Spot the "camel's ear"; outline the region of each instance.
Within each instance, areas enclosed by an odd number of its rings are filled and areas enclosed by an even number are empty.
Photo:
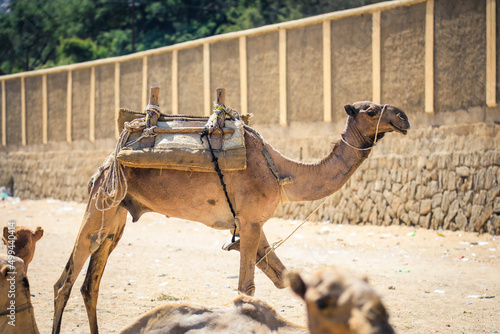
[[[44,231],[39,225],[36,229],[36,230],[33,234],[34,241],[36,242],[41,239],[44,233]]]
[[[7,241],[8,235],[8,228],[6,225],[3,230],[3,237],[2,239],[5,245],[8,245],[8,239]]]
[[[0,269],[0,275],[2,278],[6,277],[8,272],[9,272],[9,267],[10,269],[9,265],[5,265],[1,268]]]
[[[358,114],[358,110],[352,105],[346,104],[344,107],[345,110],[348,115],[354,117]]]
[[[303,299],[304,299],[307,288],[305,283],[299,274],[295,272],[290,272],[287,276],[292,290]]]

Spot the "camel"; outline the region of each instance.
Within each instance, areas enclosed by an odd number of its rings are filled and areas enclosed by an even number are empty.
[[[95,181],[90,193],[82,223],[70,257],[60,277],[54,286],[54,308],[53,333],[59,333],[64,308],[70,296],[72,287],[86,260],[90,257],[89,265],[81,291],[87,311],[91,333],[98,333],[96,308],[100,281],[108,258],[122,236],[125,227],[127,212],[131,214],[133,222],[137,222],[141,215],[147,212],[156,212],[167,216],[200,222],[212,228],[229,230],[240,238],[236,244],[228,248],[240,251],[240,262],[238,288],[239,292],[246,295],[253,295],[255,291],[254,278],[256,262],[265,256],[265,261],[260,262],[258,266],[273,282],[278,289],[286,287],[283,273],[286,268],[274,252],[268,252],[270,246],[262,229],[263,225],[273,214],[283,197],[290,201],[310,201],[319,199],[338,191],[368,156],[374,144],[387,133],[395,131],[405,135],[410,126],[407,115],[397,107],[362,101],[343,107],[348,115],[345,129],[329,155],[317,163],[303,163],[286,158],[269,144],[262,142],[254,132],[245,130],[247,165],[245,170],[224,172],[224,180],[236,217],[231,213],[217,173],[121,167],[128,184],[126,196],[118,205],[104,211],[97,210],[95,195],[110,169],[105,170]],[[264,145],[273,161],[279,175],[292,181],[285,185],[280,185],[262,153]]]
[[[388,321],[389,316],[380,298],[368,283],[366,278],[362,280],[335,268],[327,268],[319,271],[305,280],[297,273],[290,273],[288,276],[292,290],[304,300],[306,304],[310,334],[325,334],[329,333],[342,334],[393,334],[394,330]]]
[[[9,228],[5,225],[3,232],[3,241],[5,245],[9,247],[9,241],[13,242],[13,246],[12,248],[15,255],[19,257],[23,260],[26,267],[26,273],[27,273],[29,264],[32,260],[35,250],[35,246],[36,242],[40,240],[44,233],[44,230],[38,226],[34,233],[30,228],[23,226],[16,226],[13,234],[9,233]]]
[[[362,280],[335,268],[327,268],[316,273],[307,280],[303,280],[299,274],[294,272],[288,274],[292,290],[305,301],[308,317],[308,329],[293,323],[280,316],[273,307],[259,299],[243,295],[237,297],[230,308],[222,309],[216,309],[186,304],[171,304],[158,307],[142,315],[131,324],[122,330],[119,334],[156,333],[182,334],[187,333],[197,334],[206,333],[233,334],[239,332],[269,334],[273,333],[294,334],[302,333],[321,334],[390,334],[395,333],[388,321],[388,314],[379,297],[370,286],[366,279]]]
[[[2,333],[7,334],[39,334],[30,297],[30,289],[28,280],[26,274],[26,267],[23,260],[16,256],[8,256],[0,253],[0,328]]]

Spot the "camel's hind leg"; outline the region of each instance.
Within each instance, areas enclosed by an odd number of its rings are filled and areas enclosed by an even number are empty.
[[[97,236],[100,230],[102,221],[105,223],[102,230],[102,239],[105,240],[107,232],[110,230],[110,224],[111,218],[115,215],[117,208],[112,208],[104,212],[98,211],[95,207],[95,201],[89,200],[82,224],[70,257],[59,279],[54,286],[54,311],[53,326],[52,333],[60,333],[61,322],[64,309],[70,296],[73,285],[77,278],[83,266],[90,255],[100,247],[97,241]]]
[[[96,312],[96,308],[100,282],[109,256],[120,240],[123,234],[126,222],[127,210],[121,207],[119,207],[114,217],[111,225],[113,229],[109,231],[106,238],[97,250],[97,251],[92,254],[84,282],[81,288],[81,292],[84,300],[87,311],[91,333],[98,333],[98,325]]]
[[[264,233],[262,232],[258,250],[257,255],[258,268],[261,270],[270,278],[277,288],[282,289],[286,287],[287,285],[284,278],[284,272],[286,268],[276,254],[270,246]]]

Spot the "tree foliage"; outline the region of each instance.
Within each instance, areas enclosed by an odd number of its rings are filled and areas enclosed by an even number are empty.
[[[381,1],[376,0],[194,0],[11,0],[0,0],[0,74],[5,74],[73,63],[126,54],[214,35],[272,24],[338,10],[360,6]]]

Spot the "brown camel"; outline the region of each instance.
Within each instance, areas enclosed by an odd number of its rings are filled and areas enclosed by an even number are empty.
[[[23,226],[17,226],[12,234],[9,232],[9,228],[5,225],[3,232],[3,241],[5,245],[9,246],[13,246],[12,248],[15,255],[19,257],[23,260],[26,267],[26,272],[28,271],[28,267],[30,262],[32,261],[35,250],[35,246],[36,242],[40,240],[44,233],[43,229],[41,227],[37,227],[34,233],[30,228]]]
[[[316,334],[325,334],[329,333],[342,334],[393,334],[394,330],[388,321],[389,316],[381,300],[368,283],[367,279],[361,280],[349,274],[334,268],[320,270],[305,281],[296,273],[289,274],[291,289],[305,301],[308,318],[308,326],[311,333]]]
[[[388,321],[388,315],[380,299],[367,282],[359,279],[334,268],[328,268],[318,272],[307,280],[303,280],[299,274],[293,272],[288,275],[293,290],[305,301],[308,315],[308,329],[287,320],[278,314],[274,308],[261,300],[247,296],[241,295],[234,300],[232,307],[225,309],[215,309],[185,304],[171,304],[158,307],[144,314],[120,332],[121,334],[156,333],[180,334],[187,333],[197,334],[206,333],[232,334],[237,332],[268,334],[275,333],[290,334],[294,333],[329,334],[390,334],[395,333]]]
[[[108,257],[119,241],[125,227],[127,212],[131,214],[135,223],[144,212],[157,212],[167,216],[201,222],[212,228],[232,230],[237,223],[236,234],[241,238],[239,244],[233,248],[240,251],[240,265],[238,289],[243,294],[254,295],[254,274],[256,261],[263,257],[270,246],[262,230],[263,224],[272,216],[282,197],[292,201],[316,200],[331,194],[340,189],[369,154],[371,146],[386,133],[394,131],[405,134],[410,126],[406,114],[396,107],[368,102],[359,102],[344,106],[348,116],[346,127],[341,137],[333,146],[332,152],[318,163],[306,164],[286,158],[269,145],[265,144],[281,177],[290,177],[293,182],[280,188],[262,153],[262,141],[254,134],[246,130],[247,166],[245,170],[225,172],[224,179],[236,216],[234,220],[229,208],[217,174],[202,172],[187,172],[175,170],[145,169],[122,167],[128,184],[127,194],[120,204],[105,211],[98,211],[94,196],[102,182],[107,170],[97,179],[90,193],[82,224],[70,257],[59,279],[54,286],[54,311],[53,333],[59,333],[64,308],[70,296],[72,287],[86,260],[91,257],[88,269],[81,290],[87,310],[91,332],[98,333],[96,310],[99,285]],[[285,268],[274,252],[258,265],[279,289],[286,286],[283,275]]]
[[[0,257],[0,332],[4,334],[38,334],[39,332],[36,322],[33,308],[31,302],[29,284],[26,275],[26,267],[22,259],[18,257],[1,254]]]

